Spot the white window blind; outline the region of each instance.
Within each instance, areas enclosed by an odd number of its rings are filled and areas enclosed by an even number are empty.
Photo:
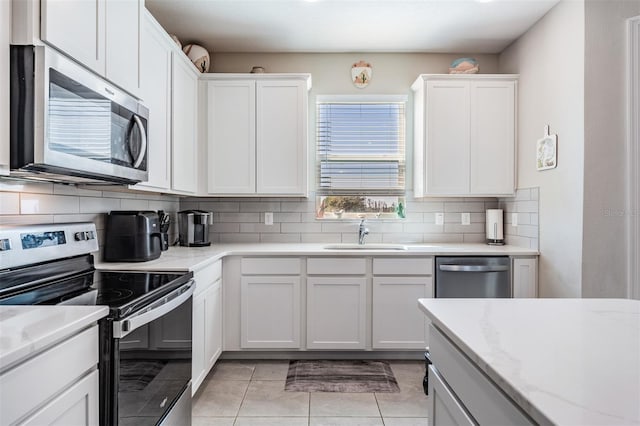
[[[356,195],[360,194],[405,196],[405,101],[396,100],[392,101],[324,101],[318,100],[317,105],[317,191],[318,195]]]

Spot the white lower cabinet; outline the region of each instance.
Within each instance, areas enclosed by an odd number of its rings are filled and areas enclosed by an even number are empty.
[[[372,343],[373,349],[424,349],[427,344],[427,332],[425,316],[417,307],[417,299],[431,297],[433,284],[431,277],[392,277],[373,277],[372,325]]]
[[[193,320],[192,327],[192,396],[197,390],[203,381],[207,374],[205,366],[205,321],[204,294],[193,297],[193,309],[192,316]]]
[[[516,257],[512,259],[512,273],[513,295],[514,298],[536,298],[538,293],[537,272],[538,266],[536,257],[532,257],[522,258]]]
[[[531,425],[536,423],[525,414],[516,403],[512,400],[453,343],[438,329],[432,325],[429,329],[430,335],[430,353],[433,364],[429,370],[429,383],[431,402],[430,424],[434,426],[455,424],[462,425],[466,424],[495,425]]]
[[[241,340],[240,344],[241,348],[261,348],[265,349],[278,348],[288,348],[295,349],[300,348],[300,276],[243,276],[241,280]]]
[[[98,426],[98,403],[99,375],[97,370],[95,370],[76,383],[32,416],[19,425],[28,426],[53,425],[64,426],[72,425],[77,426]]]
[[[245,257],[240,260],[240,322],[239,345],[241,349],[299,349],[301,345],[301,275],[301,263],[298,257]]]
[[[431,425],[467,425],[471,426],[475,424],[471,417],[461,403],[443,381],[437,371],[433,366],[429,366],[429,395],[431,399],[430,422]]]
[[[220,356],[222,349],[222,294],[221,261],[218,261],[193,274],[196,282],[196,289],[193,299],[192,328],[192,395],[196,392],[206,376]]]
[[[0,425],[21,424],[30,425],[99,425],[98,402],[99,388],[97,367],[98,361],[98,326],[94,325],[68,338],[33,356],[24,362],[0,374]]]
[[[358,277],[307,277],[307,349],[365,349],[366,345],[367,318],[366,307],[367,279]]]
[[[433,294],[433,257],[404,257],[400,258],[384,257],[373,258],[372,267],[373,278],[372,295],[372,349],[424,349],[428,344],[428,332],[427,327],[430,322],[425,317],[418,309],[416,301],[420,298],[431,298]]]
[[[222,283],[219,279],[208,289],[205,298],[205,337],[204,353],[205,365],[212,367],[219,357],[222,351]]]

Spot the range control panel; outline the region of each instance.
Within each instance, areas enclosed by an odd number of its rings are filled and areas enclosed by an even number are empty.
[[[98,242],[95,224],[91,222],[84,222],[80,223],[70,223],[39,225],[13,226],[0,226],[0,261],[1,269],[14,268],[39,262],[86,254],[98,251]]]

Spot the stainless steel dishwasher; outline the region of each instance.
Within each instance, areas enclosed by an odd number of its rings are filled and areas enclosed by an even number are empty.
[[[435,298],[512,298],[512,293],[510,273],[510,260],[508,256],[492,257],[473,257],[462,256],[458,257],[436,257],[435,286]]]

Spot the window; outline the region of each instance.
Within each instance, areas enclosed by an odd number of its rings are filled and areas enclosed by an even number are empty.
[[[405,172],[405,111],[406,97],[395,96],[355,97],[317,96],[317,169],[316,218],[404,218]]]

